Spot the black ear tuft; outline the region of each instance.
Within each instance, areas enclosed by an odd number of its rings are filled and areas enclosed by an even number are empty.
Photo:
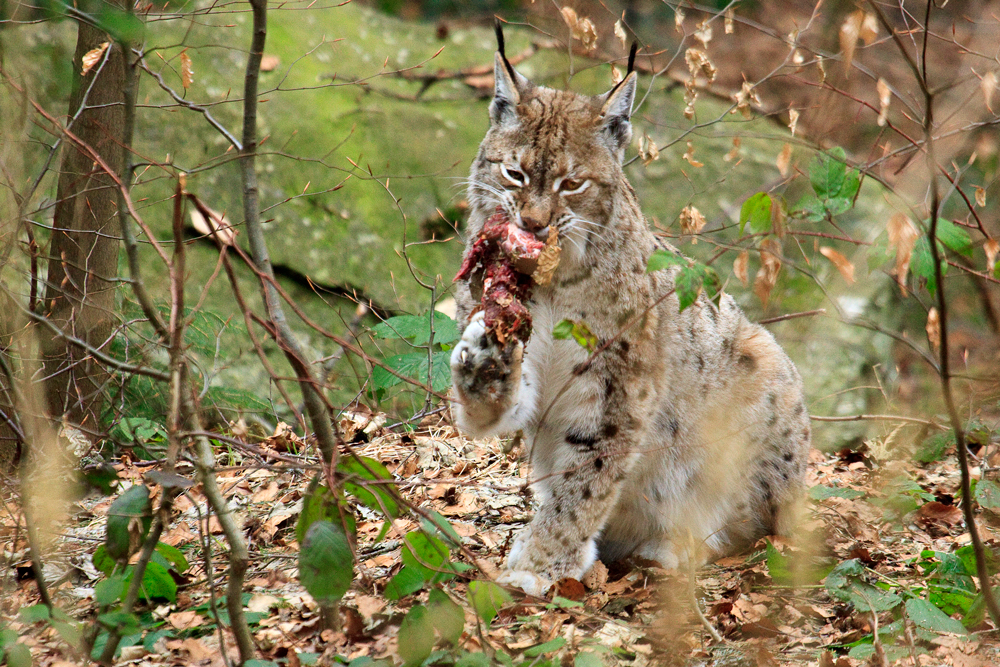
[[[628,60],[628,64],[627,71],[626,75],[634,71],[635,60],[638,48],[638,44],[634,40],[631,46]]]
[[[498,46],[497,50],[501,58],[505,68],[509,74],[512,80],[516,81],[517,77],[512,66],[507,59],[505,52],[505,42],[503,33],[502,24],[499,18],[495,18],[495,32]]]

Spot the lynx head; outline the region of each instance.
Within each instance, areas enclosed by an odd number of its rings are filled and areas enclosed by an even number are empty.
[[[517,72],[505,57],[502,31],[496,25],[499,48],[495,56],[495,92],[489,109],[491,124],[472,167],[469,195],[476,219],[489,217],[498,205],[520,226],[543,239],[547,238],[550,226],[556,226],[563,250],[561,267],[584,259],[589,249],[602,246],[590,241],[605,234],[628,187],[622,171],[622,160],[632,135],[630,117],[636,90],[636,75],[632,70],[636,48],[633,44],[627,76],[604,95],[588,96],[536,85]]]

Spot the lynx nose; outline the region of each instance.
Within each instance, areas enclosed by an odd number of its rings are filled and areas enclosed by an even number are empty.
[[[520,218],[522,228],[533,234],[538,238],[545,239],[548,235],[548,225],[540,222],[538,218],[531,216],[526,216],[522,215]]]

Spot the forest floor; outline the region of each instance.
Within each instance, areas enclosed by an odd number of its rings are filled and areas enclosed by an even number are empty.
[[[865,452],[812,453],[808,482],[810,490],[803,528],[797,540],[770,537],[745,555],[723,559],[694,573],[694,598],[722,642],[714,641],[693,609],[689,573],[665,570],[650,560],[597,566],[584,583],[564,579],[546,600],[526,598],[517,591],[489,625],[479,621],[467,601],[467,584],[453,579],[442,590],[465,610],[465,626],[456,647],[439,646],[428,664],[478,665],[474,653],[502,653],[525,665],[804,665],[834,666],[908,664],[978,667],[1000,664],[1000,640],[981,610],[968,569],[970,539],[955,499],[960,478],[946,437],[931,438],[917,454],[929,463],[917,463],[898,428],[888,439],[871,443]],[[323,630],[316,604],[298,582],[295,525],[312,472],[276,470],[272,461],[245,453],[231,453],[218,478],[249,539],[252,561],[244,591],[249,620],[260,654],[274,664],[369,664],[379,657],[400,665],[397,635],[408,608],[427,601],[427,589],[392,601],[382,594],[388,579],[401,568],[401,537],[419,524],[412,518],[398,518],[380,542],[382,520],[368,509],[358,508],[356,578],[341,605],[342,630]],[[444,420],[429,417],[415,430],[401,434],[385,429],[385,417],[348,413],[340,424],[360,454],[380,461],[396,476],[402,496],[418,507],[435,510],[449,520],[467,548],[456,560],[477,560],[476,578],[492,577],[500,570],[513,536],[532,516],[527,467],[516,446],[509,454],[500,440],[470,441]],[[223,653],[236,653],[229,630],[220,633],[211,612],[209,580],[214,579],[216,596],[224,597],[225,545],[217,519],[207,516],[205,499],[196,485],[176,501],[173,519],[160,540],[184,552],[191,567],[172,575],[179,586],[175,601],[139,606],[148,625],[122,652],[119,664],[224,666]],[[7,489],[0,525],[8,563],[0,624],[16,632],[30,649],[36,665],[80,664],[54,627],[22,612],[40,601],[28,565],[17,496]],[[94,586],[102,577],[90,560],[104,536],[107,512],[114,495],[79,500],[51,561],[55,603],[74,619],[90,624],[96,613]],[[301,441],[287,431],[261,441],[259,451],[293,454]],[[155,468],[143,462],[125,461],[116,465],[122,490]],[[977,524],[995,550],[1000,541],[999,517],[983,509]],[[210,536],[214,563],[207,576],[202,539]],[[995,444],[975,449],[984,458]]]

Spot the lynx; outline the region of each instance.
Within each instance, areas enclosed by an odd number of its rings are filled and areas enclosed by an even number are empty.
[[[540,508],[516,539],[499,580],[539,596],[561,577],[582,578],[598,557],[606,563],[634,554],[671,566],[700,564],[747,547],[762,536],[791,529],[811,442],[800,374],[769,332],[748,320],[728,294],[716,304],[704,296],[682,312],[673,291],[676,268],[647,273],[647,260],[656,249],[678,252],[651,233],[621,165],[632,135],[630,120],[638,79],[633,70],[606,94],[592,97],[535,85],[508,64],[498,28],[494,96],[489,109],[491,124],[471,168],[469,240],[499,207],[513,223],[544,240],[556,228],[562,256],[550,283],[534,287],[528,306],[534,329],[527,343],[502,344],[488,333],[468,280],[457,283],[458,317],[464,332],[451,357],[455,417],[460,428],[474,437],[523,431]],[[565,319],[584,323],[600,342],[594,356],[574,341],[553,338],[553,326]]]

